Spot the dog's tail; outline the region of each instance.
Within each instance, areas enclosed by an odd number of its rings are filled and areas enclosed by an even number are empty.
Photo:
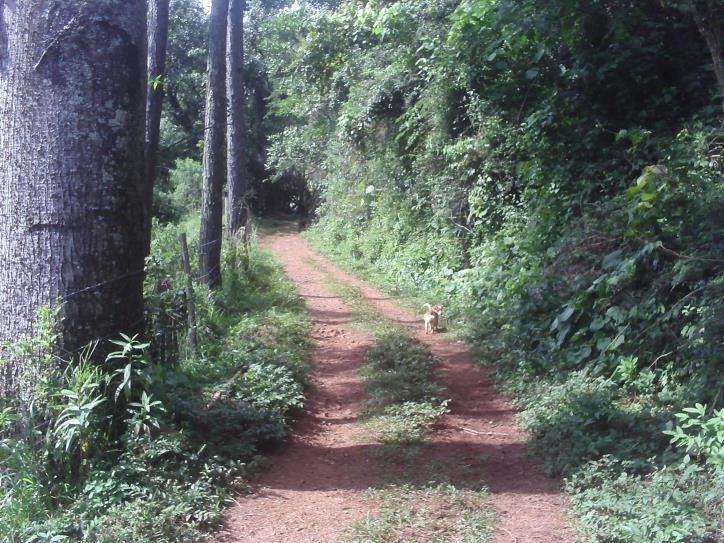
[[[431,304],[427,303],[423,304],[423,306],[427,308],[427,309],[429,312],[432,308]]]

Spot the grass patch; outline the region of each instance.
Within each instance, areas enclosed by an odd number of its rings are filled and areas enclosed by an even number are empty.
[[[364,408],[365,428],[376,440],[387,445],[410,445],[420,443],[437,420],[446,413],[449,400],[442,400],[443,389],[435,382],[433,373],[434,359],[428,348],[398,329],[383,334],[367,352],[365,364],[360,371],[364,387],[369,396]]]
[[[325,288],[342,299],[352,314],[352,323],[366,332],[379,335],[392,328],[400,329],[401,328],[388,319],[381,315],[379,311],[367,302],[359,288],[333,279],[328,275],[324,283]]]
[[[346,536],[342,538],[341,543],[483,543],[488,540],[493,522],[494,516],[488,505],[487,492],[461,489],[447,483],[432,483],[426,486],[418,487],[408,484],[391,485],[385,488],[369,490],[369,498],[380,504],[378,512],[354,523]]]
[[[372,416],[366,423],[366,427],[382,444],[412,444],[424,441],[427,431],[433,427],[435,422],[448,411],[447,406],[450,401],[446,400],[441,402],[426,401],[422,402],[406,402],[389,406],[380,413]]]
[[[433,380],[433,368],[435,361],[427,346],[399,331],[393,330],[379,337],[366,354],[365,364],[360,371],[369,399],[364,410],[371,413],[380,412],[389,407],[411,402],[425,402],[438,399],[443,389]]]

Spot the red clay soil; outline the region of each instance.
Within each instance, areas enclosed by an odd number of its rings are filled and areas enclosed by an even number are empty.
[[[414,337],[427,344],[439,362],[437,379],[446,389],[444,396],[452,400],[440,428],[429,437],[418,454],[420,471],[437,465],[456,486],[476,489],[486,486],[497,517],[491,543],[562,543],[575,541],[565,522],[566,500],[557,481],[545,477],[525,455],[525,436],[515,425],[511,403],[495,390],[483,372],[474,363],[465,345],[439,334],[425,335],[421,315],[413,315],[373,288],[317,255],[297,233],[285,228],[263,236],[262,245],[276,254],[289,277],[295,282],[308,307],[312,321],[311,384],[306,408],[286,443],[271,455],[272,465],[256,480],[253,494],[236,498],[236,504],[227,511],[215,543],[334,543],[355,520],[364,517],[374,508],[363,492],[371,486],[389,480],[397,466],[377,453],[379,444],[363,439],[356,419],[365,398],[357,373],[372,338],[350,324],[351,314],[341,299],[324,287],[328,277],[358,287],[365,298],[387,318],[409,327]],[[411,464],[398,466],[409,473]]]

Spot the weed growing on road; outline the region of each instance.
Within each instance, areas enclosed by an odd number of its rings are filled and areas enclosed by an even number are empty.
[[[393,330],[378,338],[366,355],[366,363],[360,370],[364,386],[369,396],[363,413],[367,416],[366,428],[379,442],[390,445],[407,445],[422,442],[427,432],[441,416],[447,412],[448,400],[441,400],[442,388],[433,381],[433,370],[434,359],[426,346],[410,338],[401,331]]]
[[[439,418],[448,412],[447,406],[450,401],[446,400],[441,402],[430,401],[420,402],[406,402],[389,406],[380,413],[370,418],[367,424],[367,428],[382,444],[412,444],[424,441],[427,432]]]
[[[359,288],[343,283],[334,280],[328,276],[325,287],[341,298],[352,313],[352,322],[361,328],[366,332],[370,332],[379,335],[390,329],[396,327],[393,323],[384,317],[368,302],[365,299]]]
[[[487,494],[484,490],[477,491],[457,488],[449,483],[431,483],[420,487],[409,484],[392,485],[379,489],[370,490],[369,495],[370,499],[380,503],[379,511],[356,522],[341,542],[347,543],[483,543],[488,540],[493,522],[493,515],[487,502]]]
[[[328,287],[343,299],[352,312],[354,322],[375,333],[377,339],[366,355],[366,362],[360,371],[364,386],[369,398],[363,410],[363,415],[366,419],[366,429],[376,440],[387,445],[408,445],[422,442],[427,432],[439,418],[447,412],[448,400],[442,400],[443,389],[434,381],[433,367],[435,360],[427,347],[409,336],[406,330],[381,315],[364,297],[359,288],[327,278]]]
[[[367,351],[364,365],[360,371],[364,387],[369,397],[362,413],[366,432],[382,445],[383,458],[395,458],[395,482],[369,491],[369,501],[380,504],[379,510],[354,524],[342,540],[343,543],[441,543],[445,542],[468,543],[483,543],[487,540],[494,524],[486,492],[458,487],[433,475],[420,477],[419,462],[420,448],[437,421],[448,412],[448,400],[443,400],[444,389],[435,382],[434,369],[435,359],[427,346],[409,336],[409,331],[383,317],[364,297],[358,288],[328,279],[328,285],[352,311],[354,322],[375,334],[375,342]],[[400,462],[415,469],[400,478]],[[408,481],[429,481],[421,486]]]

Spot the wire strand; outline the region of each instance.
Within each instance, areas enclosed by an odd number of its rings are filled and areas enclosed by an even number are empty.
[[[67,299],[82,293],[98,289],[102,287],[122,280],[131,277],[145,273],[145,267],[122,275],[109,280],[85,287],[79,290],[61,296],[62,299]]]

